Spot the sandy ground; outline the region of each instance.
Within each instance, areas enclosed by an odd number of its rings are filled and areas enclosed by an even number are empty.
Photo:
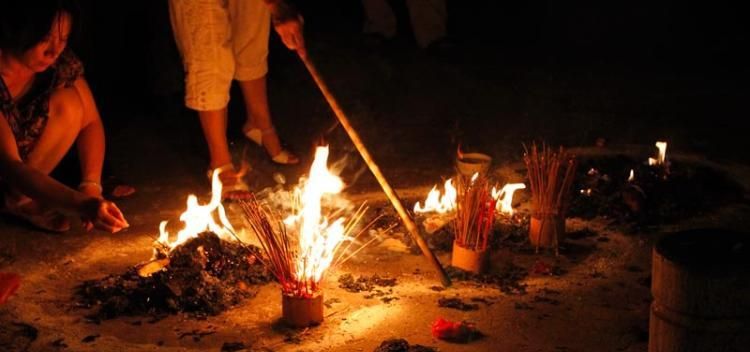
[[[253,350],[293,351],[371,351],[384,340],[395,337],[407,339],[410,343],[433,346],[445,351],[643,351],[647,348],[651,244],[662,228],[646,234],[626,234],[607,228],[603,220],[586,221],[571,218],[567,225],[568,232],[586,228],[593,230],[596,235],[565,241],[560,257],[551,254],[520,254],[504,249],[494,252],[492,261],[495,270],[510,262],[529,271],[537,260],[563,269],[562,275],[553,276],[531,273],[521,282],[528,285],[526,295],[508,295],[493,287],[486,287],[470,282],[455,282],[448,290],[435,290],[440,283],[421,255],[412,255],[398,238],[402,227],[394,229],[343,266],[332,272],[325,278],[326,320],[321,326],[300,331],[291,330],[279,325],[280,301],[278,286],[272,283],[261,287],[257,296],[222,314],[202,320],[179,314],[155,321],[149,317],[123,317],[95,324],[84,319],[85,310],[75,308],[71,298],[75,286],[86,280],[124,271],[135,264],[149,259],[159,220],[175,219],[184,209],[184,196],[189,193],[205,194],[205,184],[190,184],[188,177],[186,183],[158,181],[140,184],[138,195],[120,202],[132,225],[127,231],[114,235],[76,230],[64,235],[53,235],[34,232],[21,224],[5,221],[2,225],[4,239],[0,248],[2,270],[19,273],[23,278],[22,288],[0,311],[3,327],[0,342],[7,351],[33,351],[67,350],[76,351],[217,351],[225,343],[240,342]],[[346,273],[357,276],[377,274],[395,277],[399,281],[389,296],[398,298],[387,303],[376,298],[367,300],[364,293],[349,293],[338,287],[337,277]],[[435,340],[430,334],[430,324],[439,317],[455,321],[470,320],[486,335],[483,339],[464,345]],[[673,225],[672,229],[740,219],[749,212],[746,206],[722,211],[684,224]],[[357,202],[367,200],[373,208],[393,213],[384,196],[376,190],[351,192],[349,197]],[[463,311],[438,307],[437,300],[444,297],[458,297],[469,303],[473,299],[481,298],[478,311]],[[399,189],[405,199],[417,199],[429,189],[425,186]],[[518,164],[496,169],[495,174],[513,174]],[[439,253],[440,262],[449,263],[449,253]],[[162,175],[177,175],[181,169],[163,170]],[[27,325],[33,327],[35,338],[31,339]],[[238,210],[230,205],[230,215]]]

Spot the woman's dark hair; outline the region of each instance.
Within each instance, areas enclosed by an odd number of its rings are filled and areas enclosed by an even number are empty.
[[[0,50],[15,54],[20,54],[40,43],[51,31],[54,20],[62,14],[70,15],[71,25],[71,36],[77,33],[77,27],[79,11],[78,4],[73,0],[0,0]]]

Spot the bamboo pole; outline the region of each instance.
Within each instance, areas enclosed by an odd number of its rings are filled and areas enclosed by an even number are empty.
[[[349,136],[362,157],[365,161],[389,199],[408,231],[419,247],[425,257],[438,273],[443,286],[447,287],[451,285],[451,281],[438,260],[421,236],[416,224],[406,211],[397,194],[391,187],[363,143],[358,134],[324,82],[317,70],[308,58],[300,55],[300,57],[303,62],[341,124]]]

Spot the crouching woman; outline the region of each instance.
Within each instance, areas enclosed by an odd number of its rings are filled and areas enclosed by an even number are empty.
[[[90,90],[83,76],[82,64],[66,46],[75,21],[76,8],[70,0],[3,0],[0,4],[0,185],[3,199],[0,207],[4,213],[18,217],[41,229],[54,232],[64,232],[70,228],[69,218],[57,210],[68,210],[78,214],[87,230],[93,227],[116,233],[129,225],[116,205],[102,197],[101,176],[105,146],[103,126]],[[82,179],[77,189],[70,188],[50,177],[50,173],[74,144],[77,146]]]

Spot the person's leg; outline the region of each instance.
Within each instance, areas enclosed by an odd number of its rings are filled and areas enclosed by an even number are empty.
[[[365,18],[365,22],[363,28],[364,33],[371,34],[379,34],[388,39],[392,38],[396,35],[397,29],[397,22],[396,17],[391,7],[386,0],[362,0],[362,2]]]
[[[266,4],[261,0],[234,0],[229,2],[229,12],[232,19],[232,42],[236,65],[234,78],[239,82],[246,108],[246,120],[243,126],[243,133],[257,143],[262,144],[275,162],[286,164],[298,163],[298,158],[282,148],[279,138],[273,126],[267,93],[266,76],[267,70],[268,44],[270,33],[270,13]]]
[[[445,37],[447,29],[447,12],[445,0],[406,0],[414,35],[418,45],[422,48],[426,48],[431,44]]]
[[[238,81],[247,107],[247,118],[242,131],[248,131],[252,129],[260,130],[262,144],[266,149],[269,155],[273,157],[279,155],[283,150],[281,146],[280,141],[271,121],[267,95],[266,80],[265,76],[261,78],[247,81]]]
[[[182,58],[186,73],[185,80],[185,103],[187,107],[197,111],[209,151],[210,160],[209,164],[211,169],[233,163],[226,136],[227,120],[227,105],[229,101],[229,91],[234,70],[234,60],[232,50],[225,44],[231,40],[230,18],[227,9],[218,1],[169,0],[169,8],[172,27],[176,42]]]
[[[228,147],[228,143],[226,135],[227,123],[227,108],[216,110],[198,111],[199,118],[209,151],[210,159],[210,168],[214,169],[233,162]]]
[[[74,87],[56,90],[50,97],[48,118],[45,126],[37,142],[25,160],[27,165],[45,174],[49,174],[58,164],[71,148],[85,122],[84,111],[80,98]],[[47,207],[20,193],[11,190],[5,196],[5,206],[7,210],[16,215],[23,218],[41,229],[56,232],[64,232],[70,228],[70,223],[66,217],[59,213],[52,211]]]
[[[49,105],[49,117],[42,133],[36,144],[27,157],[26,164],[48,175],[58,164],[70,149],[84,124],[84,112],[80,98],[74,87],[57,90],[51,95]]]

